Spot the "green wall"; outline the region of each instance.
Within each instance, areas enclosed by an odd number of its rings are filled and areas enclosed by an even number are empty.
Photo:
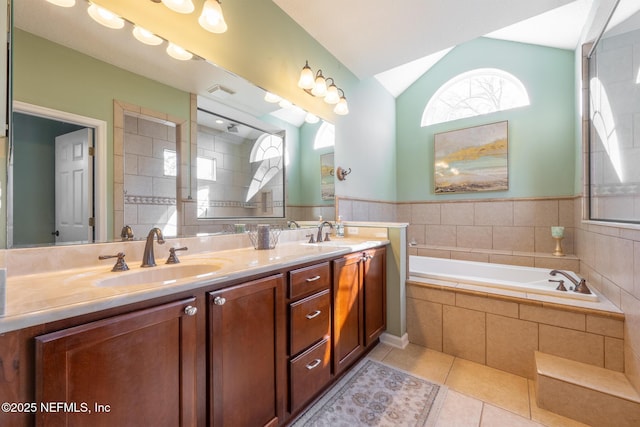
[[[190,94],[129,72],[20,30],[14,30],[13,43],[13,99],[50,108],[106,121],[108,132],[108,185],[107,211],[112,213],[113,151],[113,100],[119,100],[173,115],[180,118],[189,119],[190,105]],[[108,217],[108,235],[113,235],[113,216]]]
[[[575,113],[574,52],[570,51],[519,43],[480,38],[459,46],[454,49],[397,98],[396,109],[397,131],[397,201],[441,200],[479,198],[563,196],[575,195]],[[435,195],[433,179],[434,134],[508,119],[509,125],[509,191]],[[426,127],[420,126],[423,111],[428,101],[441,85],[459,74],[477,68],[499,68],[512,74],[522,81],[529,94],[530,106]]]

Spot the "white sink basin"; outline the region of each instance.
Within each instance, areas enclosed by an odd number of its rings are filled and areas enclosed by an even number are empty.
[[[175,265],[166,265],[123,272],[113,272],[112,275],[106,278],[97,280],[94,284],[99,287],[126,286],[131,285],[155,283],[169,284],[184,279],[193,277],[195,279],[205,278],[221,268],[221,265],[211,264],[179,264]]]

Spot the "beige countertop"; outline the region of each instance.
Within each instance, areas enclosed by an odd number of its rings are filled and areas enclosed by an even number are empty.
[[[351,237],[318,244],[306,244],[302,242],[288,242],[279,244],[274,250],[256,250],[251,247],[198,253],[190,255],[180,255],[181,264],[167,265],[159,258],[157,267],[143,268],[137,263],[129,262],[130,271],[111,272],[112,260],[106,264],[84,268],[76,268],[44,273],[20,275],[7,278],[5,313],[0,319],[0,333],[72,317],[115,307],[212,285],[310,262],[368,249],[390,243],[386,240],[359,239]],[[189,273],[184,272],[193,266]],[[139,283],[136,275],[143,281]]]

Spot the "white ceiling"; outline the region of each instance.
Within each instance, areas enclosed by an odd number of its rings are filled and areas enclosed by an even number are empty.
[[[403,0],[396,2],[377,0],[324,0],[320,2],[311,2],[295,0],[272,0],[359,78],[376,76],[392,95],[397,96],[451,49],[457,45],[483,36],[573,50],[577,46],[593,0],[447,0]]]

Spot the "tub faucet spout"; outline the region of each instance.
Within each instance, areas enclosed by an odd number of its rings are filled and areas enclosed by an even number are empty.
[[[147,237],[145,246],[144,251],[143,258],[142,267],[151,267],[156,266],[154,254],[154,236],[158,236],[157,237],[158,244],[163,244],[165,243],[162,232],[159,228],[155,227],[150,230],[150,231]]]
[[[561,270],[555,270],[555,269],[550,272],[550,275],[555,276],[556,274],[560,274],[564,276],[572,282],[575,286],[574,291],[579,293],[588,294],[592,294],[586,284],[586,280],[582,277],[578,282],[574,277],[570,275],[566,272]]]

